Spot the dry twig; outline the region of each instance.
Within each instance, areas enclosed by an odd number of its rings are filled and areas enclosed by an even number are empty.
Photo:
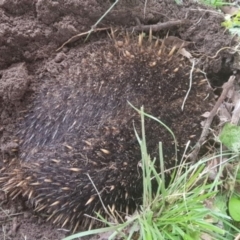
[[[208,117],[203,127],[202,133],[199,140],[196,145],[194,149],[188,157],[189,157],[192,162],[196,162],[198,153],[199,153],[200,148],[206,139],[209,133],[209,129],[213,120],[213,119],[216,114],[218,109],[226,97],[228,92],[233,86],[235,78],[235,76],[231,76],[228,81],[229,82],[224,83],[223,88],[222,86],[223,90],[222,93],[219,98],[215,104]]]

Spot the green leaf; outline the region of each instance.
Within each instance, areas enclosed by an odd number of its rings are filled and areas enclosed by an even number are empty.
[[[235,195],[232,195],[229,201],[229,211],[230,215],[234,221],[238,221],[239,223],[240,219],[240,198]]]
[[[221,25],[229,29],[230,28],[239,28],[240,26],[240,11],[237,12],[237,13],[231,16],[227,15],[225,16],[225,20],[224,23],[223,21]]]
[[[218,194],[215,197],[213,205],[214,210],[219,211],[224,214],[226,214],[227,208],[227,207],[226,203],[228,198],[226,193],[222,193],[222,192]]]
[[[237,126],[230,123],[226,123],[223,128],[221,133],[220,134],[219,138],[223,145],[225,145],[228,149],[233,151],[239,153],[240,149],[240,126]]]

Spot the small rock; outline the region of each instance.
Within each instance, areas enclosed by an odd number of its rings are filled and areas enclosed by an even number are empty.
[[[30,212],[24,212],[23,214],[24,218],[28,218],[26,219],[30,218],[31,214]]]
[[[61,52],[57,54],[54,60],[56,63],[59,63],[63,61],[66,56],[63,52]]]

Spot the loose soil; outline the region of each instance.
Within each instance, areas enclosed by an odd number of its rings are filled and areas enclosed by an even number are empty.
[[[20,123],[28,114],[35,100],[46,103],[49,96],[43,94],[39,100],[39,92],[44,92],[44,88],[55,91],[59,86],[60,90],[65,80],[73,79],[78,76],[76,72],[70,74],[68,69],[77,70],[78,64],[82,64],[80,70],[84,68],[90,71],[84,77],[92,79],[98,74],[98,63],[93,64],[94,68],[89,68],[88,61],[106,61],[102,66],[105,72],[101,77],[106,80],[112,76],[119,76],[127,71],[129,79],[134,76],[154,76],[151,71],[142,74],[138,64],[138,70],[131,73],[125,60],[118,62],[120,66],[113,66],[109,62],[114,61],[114,53],[108,45],[114,46],[106,31],[95,32],[85,41],[84,37],[65,46],[60,52],[55,52],[62,44],[74,35],[88,31],[106,11],[113,1],[88,0],[61,0],[57,1],[45,0],[3,0],[0,4],[0,106],[1,113],[0,120],[0,153],[1,179],[5,172],[9,172],[19,164],[19,160],[25,153],[25,149],[18,150],[19,144],[16,138]],[[196,68],[204,70],[213,86],[221,86],[223,82],[227,81],[233,70],[234,56],[226,49],[215,55],[221,48],[234,46],[235,42],[221,26],[223,15],[205,7],[188,2],[183,5],[178,5],[173,1],[148,1],[145,7],[145,1],[131,1],[127,0],[119,2],[116,6],[101,22],[97,27],[129,28],[138,25],[136,18],[144,25],[187,19],[187,23],[157,32],[155,36],[162,38],[167,35],[176,37],[189,43],[186,48],[196,57],[201,60],[197,63]],[[23,198],[16,192],[12,192],[12,196],[1,194],[1,209],[0,216],[1,226],[0,239],[61,239],[69,233],[67,229],[58,228],[45,220],[45,212],[37,214],[33,212],[30,202]],[[176,128],[177,137],[187,138],[191,136],[196,142],[200,133],[201,114],[205,111],[210,110],[214,99],[210,97],[207,103],[201,105],[201,99],[209,93],[205,86],[195,85],[189,99],[192,105],[186,105],[187,112],[183,118],[179,118],[181,102],[176,101],[168,106],[166,102],[162,108],[165,113],[171,108],[171,115],[166,119],[166,123]],[[179,78],[179,82],[175,81],[169,87],[177,89],[175,96],[184,98],[183,92],[186,92],[191,66],[190,62],[185,59],[189,64],[184,71],[175,76],[174,70],[182,64],[170,65],[160,63],[165,72],[168,67],[169,74],[162,74],[164,80],[168,76],[172,79]],[[195,124],[190,132],[179,131],[172,118],[182,123],[182,129],[186,129],[189,124]],[[149,100],[150,105],[156,104],[156,109],[152,110],[153,115],[157,114],[158,99]],[[102,50],[103,60],[94,55],[94,51],[99,52],[98,48]],[[155,60],[147,59],[150,68],[155,66]],[[181,84],[185,75],[186,80],[185,89]],[[185,120],[192,117],[192,121],[184,124]],[[129,56],[122,56],[131,58],[131,49],[128,49]],[[199,72],[197,80],[201,80]],[[29,125],[24,125],[25,130]],[[163,86],[167,90],[167,84]],[[46,79],[51,80],[46,83]],[[31,125],[31,121],[26,123]],[[46,108],[50,110],[51,106]]]

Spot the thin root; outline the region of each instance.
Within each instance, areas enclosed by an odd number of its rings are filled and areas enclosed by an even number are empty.
[[[61,49],[69,43],[75,42],[76,41],[82,37],[82,36],[90,34],[93,32],[108,30],[111,28],[107,27],[105,28],[100,28],[92,29],[86,32],[75,35],[62,44],[56,51],[59,52],[57,51],[63,50]]]

